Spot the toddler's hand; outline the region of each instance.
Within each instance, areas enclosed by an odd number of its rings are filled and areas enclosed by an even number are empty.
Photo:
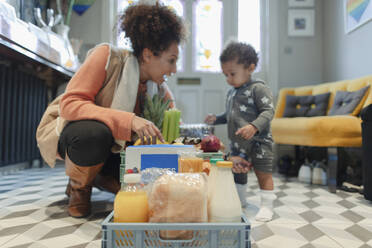
[[[210,125],[214,124],[214,123],[216,120],[216,115],[212,114],[210,114],[205,118],[204,122]]]
[[[233,166],[232,171],[235,173],[248,173],[252,166],[252,164],[246,160],[238,156],[231,156],[229,160],[233,162]]]
[[[236,131],[235,135],[239,135],[245,139],[249,140],[250,139],[253,137],[258,130],[256,127],[250,124],[247,125],[241,128]]]

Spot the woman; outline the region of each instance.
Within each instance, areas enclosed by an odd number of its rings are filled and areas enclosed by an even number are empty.
[[[172,95],[164,81],[164,77],[176,72],[176,64],[178,57],[178,46],[185,38],[185,28],[183,22],[172,10],[159,4],[154,5],[138,4],[127,8],[120,20],[120,29],[125,32],[131,43],[133,52],[115,48],[107,44],[101,44],[88,53],[88,57],[67,85],[66,92],[55,100],[48,108],[42,119],[37,131],[37,138],[40,151],[45,161],[53,167],[57,157],[65,160],[66,172],[70,179],[65,192],[69,197],[68,213],[74,217],[84,217],[90,214],[90,199],[92,186],[115,193],[120,189],[118,177],[120,160],[117,152],[124,148],[126,141],[131,141],[132,134],[136,133],[141,139],[153,137],[163,140],[161,133],[153,123],[140,117],[142,113],[144,95],[151,84],[155,83],[161,95],[166,99],[172,99]]]

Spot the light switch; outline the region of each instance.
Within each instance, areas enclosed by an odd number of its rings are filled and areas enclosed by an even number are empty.
[[[284,49],[284,53],[287,54],[292,54],[293,50],[291,46],[285,46]]]

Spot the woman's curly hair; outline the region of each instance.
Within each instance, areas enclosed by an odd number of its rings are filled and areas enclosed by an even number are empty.
[[[176,15],[176,13],[167,7],[158,3],[151,5],[141,3],[143,4],[133,4],[128,7],[120,18],[120,30],[125,32],[125,36],[129,38],[131,43],[134,55],[141,60],[142,52],[144,48],[148,48],[157,56],[162,52],[168,49],[171,44],[175,42],[179,44],[186,39],[186,30],[182,19]]]
[[[231,61],[232,61],[237,59],[237,63],[239,64],[243,64],[245,68],[247,68],[252,64],[256,65],[257,67],[258,59],[258,55],[255,50],[251,45],[242,42],[232,41],[227,44],[220,56],[220,60],[221,64]]]

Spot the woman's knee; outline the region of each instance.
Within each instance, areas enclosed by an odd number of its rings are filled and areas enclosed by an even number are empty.
[[[71,160],[71,161],[81,166],[88,166],[103,163],[108,157],[114,141],[111,131],[104,123],[93,120],[83,120],[81,121],[75,121],[68,124],[64,129],[61,135],[59,145],[59,153],[64,158],[66,152]]]

